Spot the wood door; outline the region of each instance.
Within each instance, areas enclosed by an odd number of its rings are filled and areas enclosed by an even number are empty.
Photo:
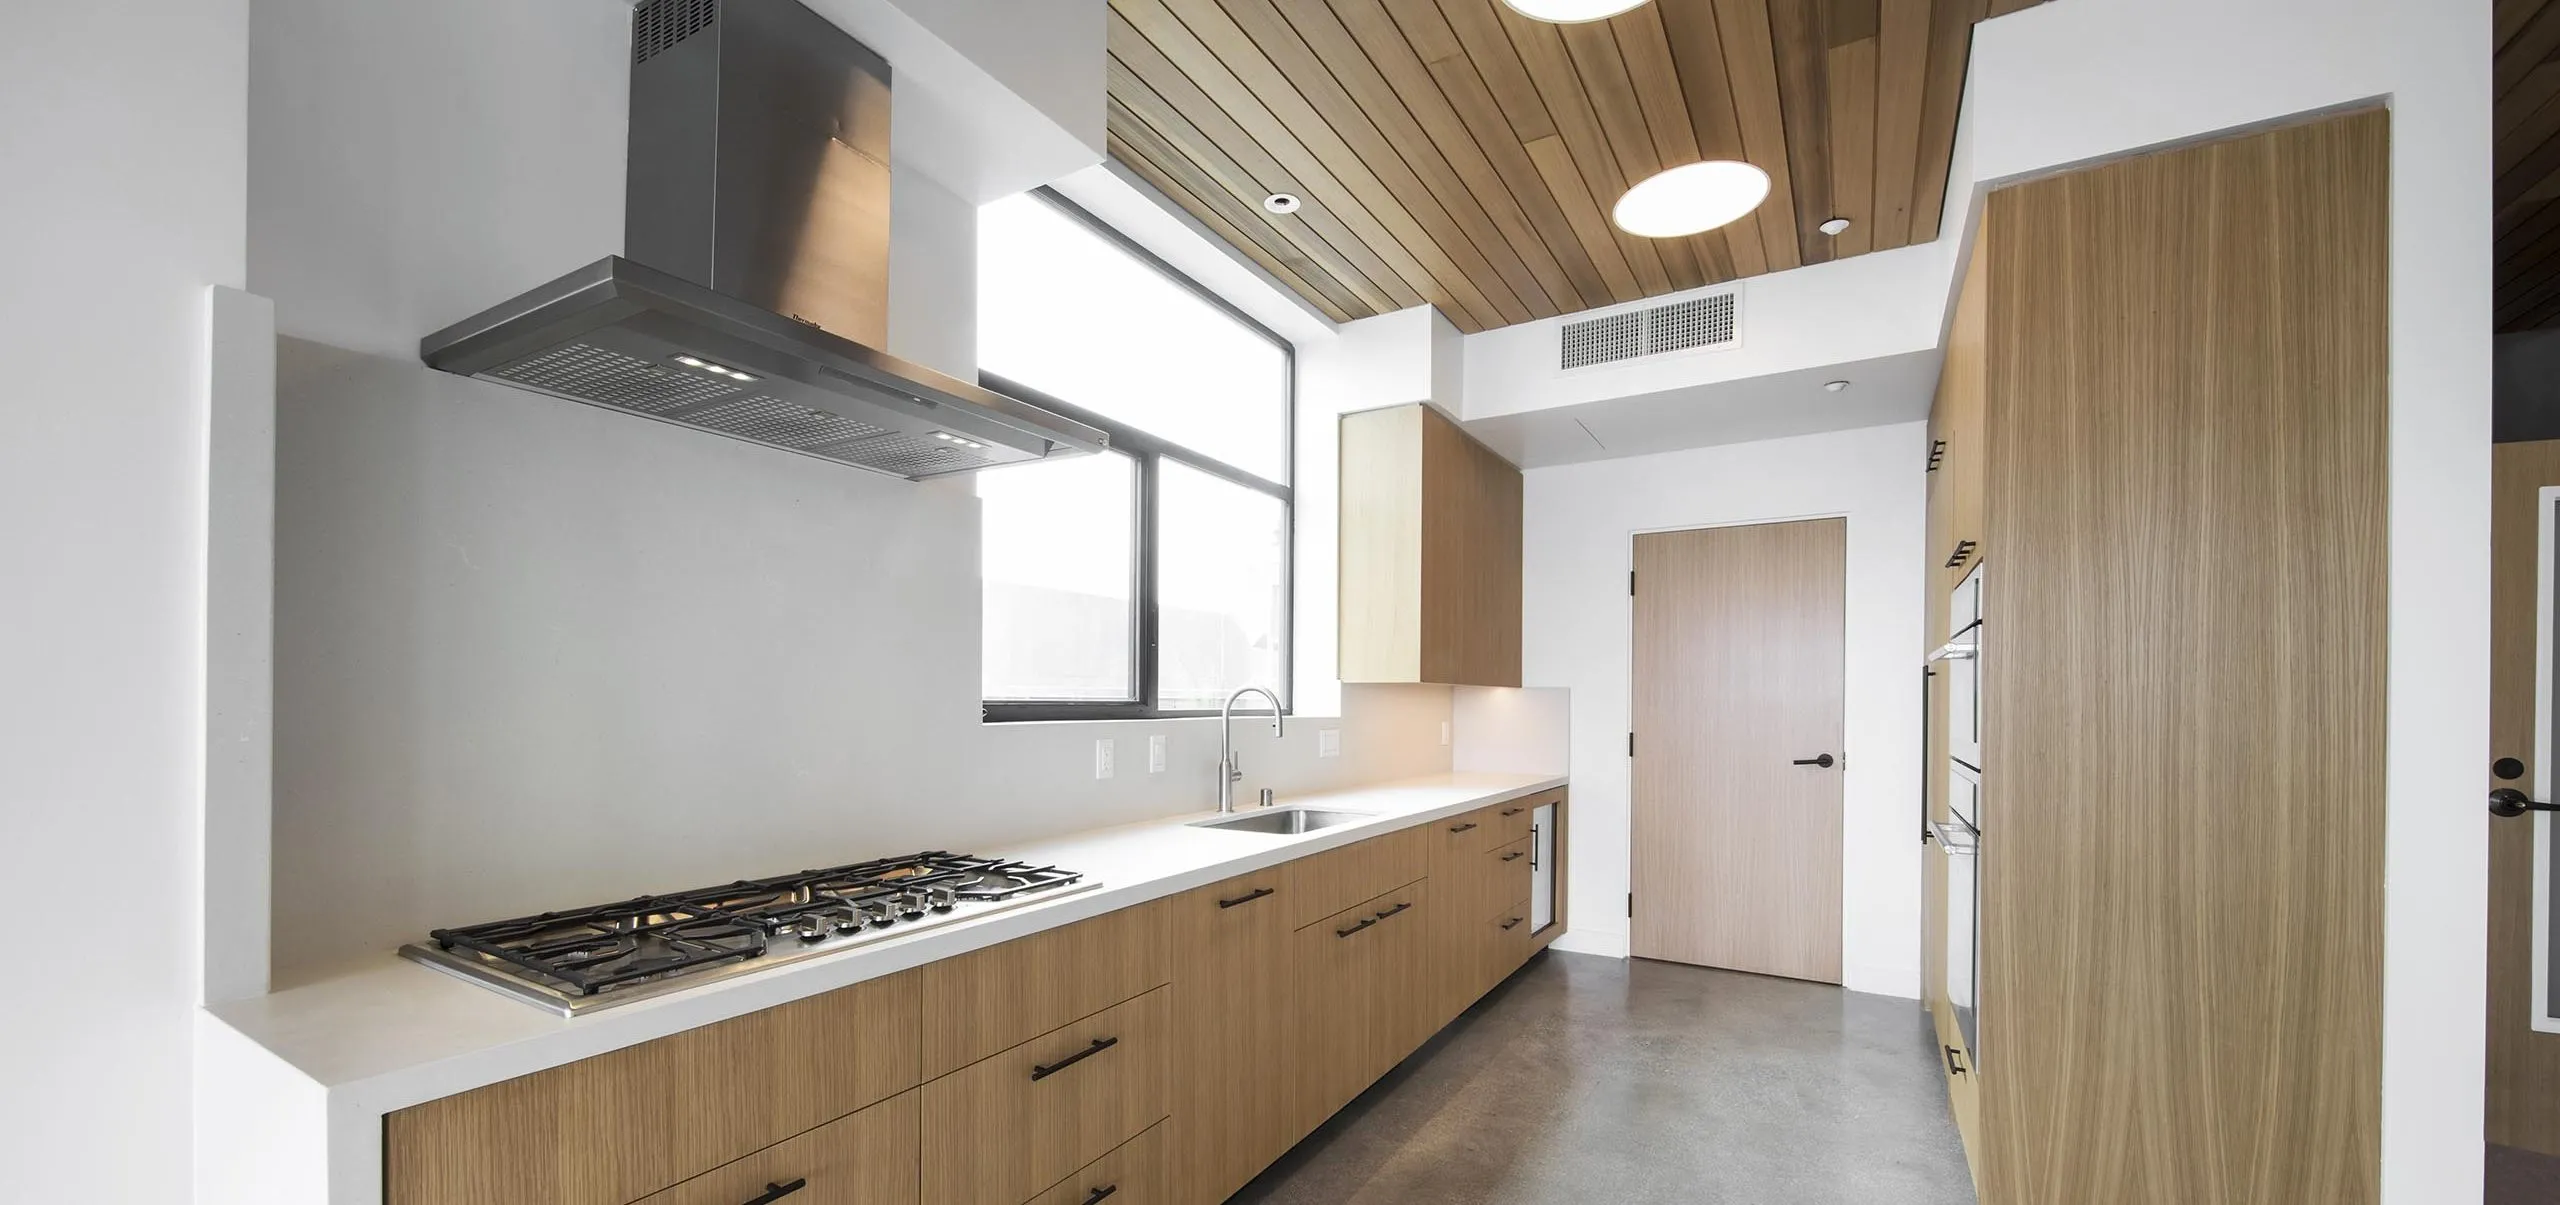
[[[1173,900],[1170,920],[1175,958],[1175,1110],[1174,1177],[1180,1201],[1206,1205],[1224,1201],[1292,1144],[1288,1070],[1294,1062],[1288,876],[1285,864],[1189,892]]]
[[[2560,1034],[2535,1031],[2533,1020],[2534,869],[2538,830],[2552,823],[2548,817],[2492,819],[2488,904],[2489,948],[2486,1137],[2492,1143],[2560,1156]],[[2492,731],[2490,759],[2515,758],[2522,770],[2513,780],[2490,779],[2486,787],[2513,787],[2547,800],[2558,787],[2536,760],[2536,670],[2546,653],[2538,647],[2538,574],[2547,508],[2540,491],[2560,485],[2560,441],[2500,444],[2494,451]]]
[[[1842,868],[1842,767],[1790,764],[1822,756],[1841,758],[1845,583],[1845,520],[1825,519],[1638,535],[1635,542],[1632,953],[1645,957],[1833,983],[1841,981]]]

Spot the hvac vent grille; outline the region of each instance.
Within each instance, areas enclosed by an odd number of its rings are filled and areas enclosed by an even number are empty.
[[[488,376],[577,399],[652,414],[662,414],[682,406],[736,393],[736,387],[700,378],[610,350],[583,344],[570,344],[523,361],[489,370]]]
[[[634,63],[644,63],[658,54],[675,46],[713,23],[716,17],[718,0],[651,0],[634,14]]]
[[[1722,293],[1659,307],[1644,312],[1646,329],[1646,355],[1731,343],[1735,338],[1736,293]]]
[[[1642,356],[1642,314],[1637,311],[1564,324],[1562,331],[1562,368],[1570,369]]]
[[[1560,328],[1560,368],[1568,370],[1678,351],[1726,346],[1737,342],[1738,293],[1726,292],[1649,308],[1567,323]]]
[[[756,395],[683,415],[682,422],[766,443],[802,449],[885,434],[888,429],[766,395]]]
[[[811,454],[910,477],[921,477],[973,468],[990,462],[990,458],[947,442],[914,435],[897,434],[834,445],[806,449]]]

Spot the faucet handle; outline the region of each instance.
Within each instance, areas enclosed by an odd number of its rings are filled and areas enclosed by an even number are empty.
[[[1240,763],[1240,759],[1231,758],[1227,767],[1227,778],[1230,783],[1240,781],[1244,776]]]

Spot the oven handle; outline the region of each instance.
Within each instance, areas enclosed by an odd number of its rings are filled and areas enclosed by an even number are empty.
[[[1922,670],[1922,714],[1920,735],[1923,754],[1923,770],[1919,793],[1920,839],[1924,846],[1932,839],[1932,828],[1930,816],[1930,787],[1932,780],[1927,752],[1930,747],[1930,724],[1931,684],[1936,672],[1933,666],[1924,663]]]
[[[1953,823],[1943,822],[1931,822],[1938,841],[1948,855],[1968,857],[1978,855],[1980,832],[1958,817]]]

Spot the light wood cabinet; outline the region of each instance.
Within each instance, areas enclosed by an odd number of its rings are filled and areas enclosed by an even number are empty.
[[[1027,1205],[1099,1205],[1106,1200],[1112,1205],[1172,1205],[1188,1198],[1175,1185],[1171,1173],[1173,1155],[1167,1135],[1173,1124],[1169,1121],[1160,1123],[1042,1193]]]
[[[1427,875],[1429,868],[1427,827],[1418,825],[1288,863],[1290,892],[1286,901],[1293,928],[1303,927]]]
[[[1521,598],[1522,480],[1520,471],[1430,406],[1418,404],[1346,415],[1341,421],[1339,672],[1344,681],[1519,686],[1521,679]]]
[[[918,1158],[919,1094],[912,1090],[646,1197],[637,1205],[736,1205],[782,1191],[791,1205],[917,1205],[919,1197]]]
[[[1172,900],[1169,916],[1175,960],[1175,1059],[1173,1181],[1186,1202],[1223,1202],[1295,1142],[1291,1076],[1297,1032],[1291,1011],[1293,1005],[1289,875],[1286,864],[1189,892]]]
[[[1427,882],[1421,880],[1352,907],[1299,930],[1294,937],[1296,1057],[1292,1142],[1310,1131],[1400,1061],[1425,1037],[1428,1020],[1424,960],[1427,923]]]
[[[917,1086],[920,1077],[915,1040],[920,1004],[918,975],[910,971],[398,1111],[385,1118],[385,1193],[390,1205],[623,1205]]]
[[[1977,237],[1962,282],[1932,415],[1933,438],[1942,440],[1932,486],[1932,501],[1938,505],[1932,528],[1937,538],[1929,551],[1933,581],[1940,595],[1953,588],[1989,552],[1984,503],[1988,457],[1985,427],[1987,332],[1986,240]],[[1931,631],[1943,640],[1943,625]]]
[[[926,1084],[923,1089],[922,1201],[927,1205],[1018,1205],[1166,1118],[1170,1114],[1169,1073],[1172,1044],[1171,989],[1159,988]]]
[[[923,992],[922,1063],[925,1077],[939,1076],[1171,981],[1163,900],[1125,909],[919,968]]]

